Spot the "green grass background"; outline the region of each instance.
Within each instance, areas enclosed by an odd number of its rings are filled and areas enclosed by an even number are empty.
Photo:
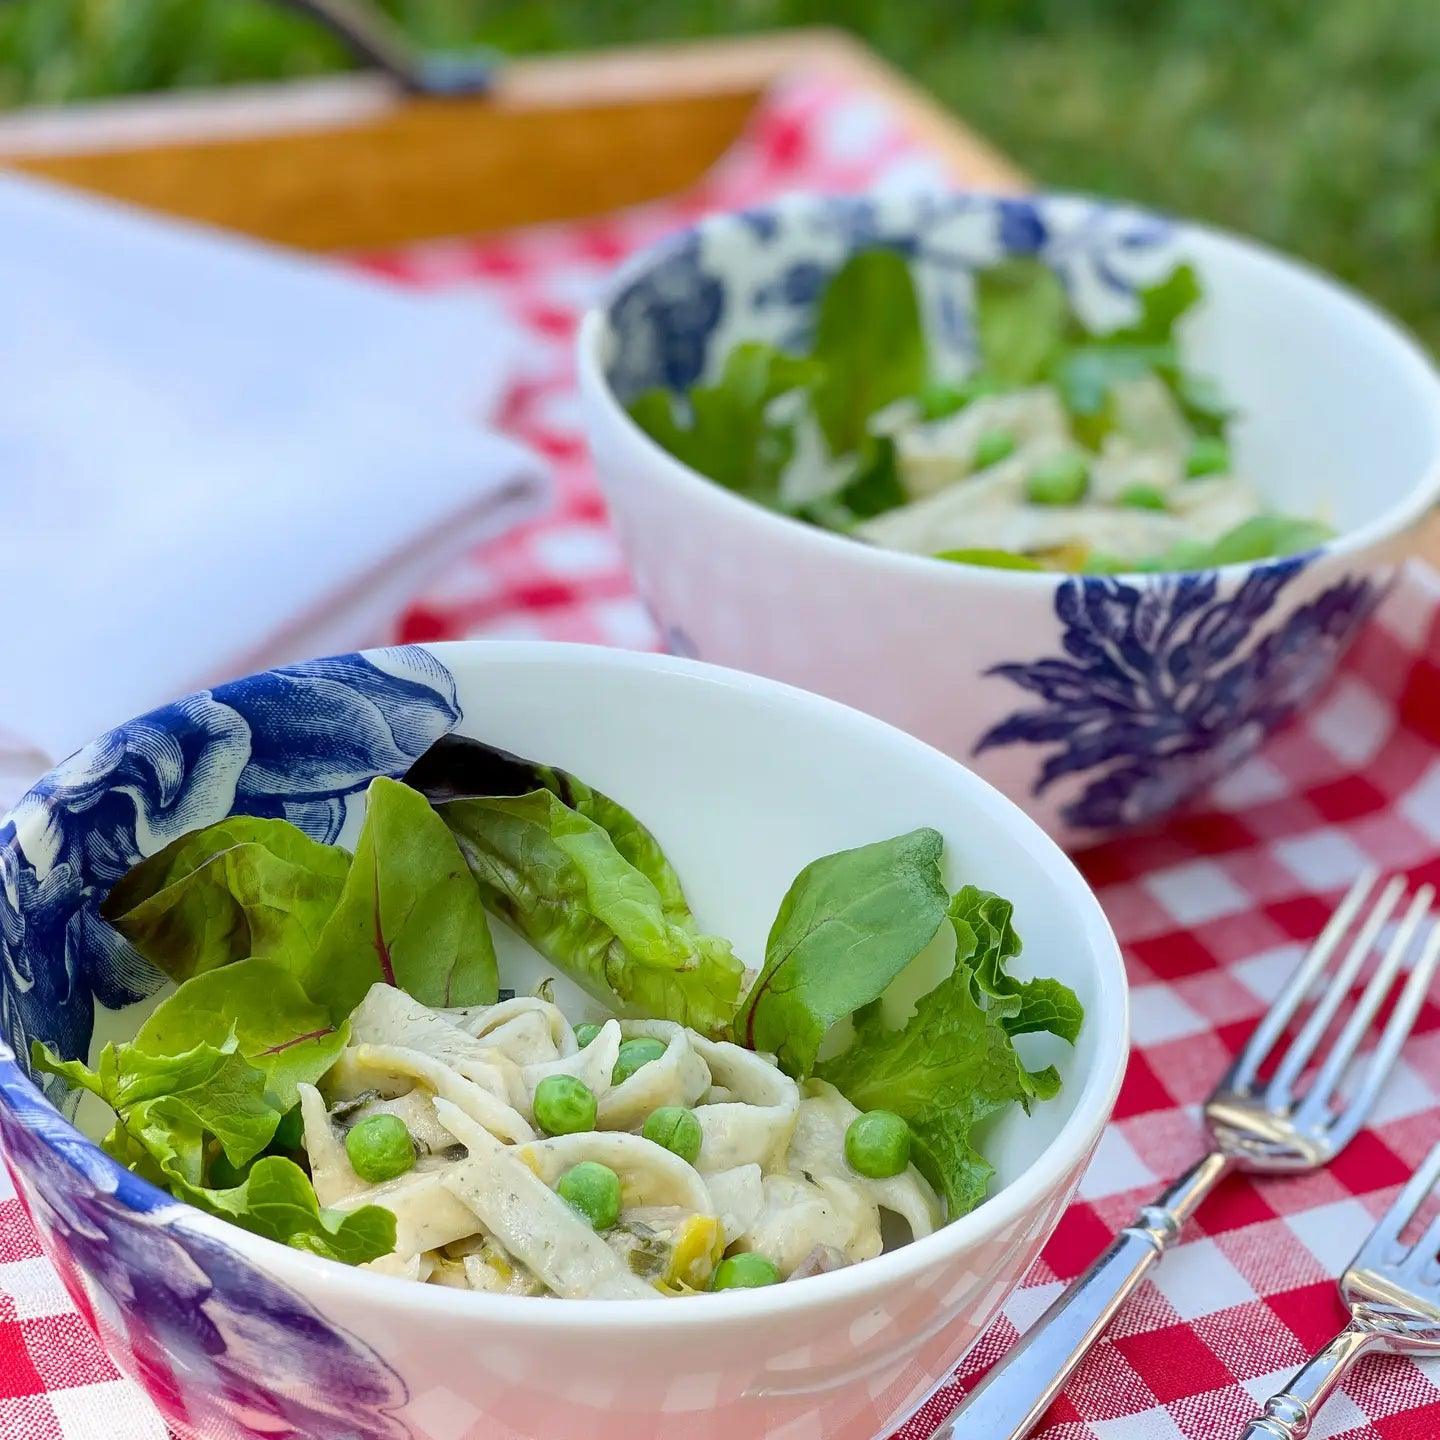
[[[1408,321],[1433,348],[1440,348],[1440,0],[831,0],[387,0],[390,11],[419,41],[445,47],[481,42],[517,54],[828,22],[851,28],[999,144],[1044,183],[1136,198],[1246,231],[1301,254],[1359,286]],[[341,47],[314,24],[265,0],[0,0],[0,104],[11,105],[324,72],[347,63]]]

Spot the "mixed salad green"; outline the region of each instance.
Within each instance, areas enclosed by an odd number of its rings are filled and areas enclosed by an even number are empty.
[[[119,1161],[181,1199],[263,1236],[347,1263],[375,1262],[397,1249],[397,1213],[385,1198],[437,1132],[434,1165],[453,1164],[458,1134],[476,1157],[497,1141],[456,1110],[457,1084],[479,1084],[508,1064],[500,1050],[477,1052],[528,1006],[548,1014],[547,1065],[511,1069],[479,1112],[508,1147],[533,1130],[569,1140],[595,1128],[630,1132],[713,1180],[722,1160],[699,1153],[719,1133],[711,1122],[752,1082],[726,1076],[740,1052],[771,1052],[774,1082],[818,1097],[799,1125],[813,1132],[841,1112],[857,1122],[839,1129],[851,1178],[893,1175],[912,1160],[952,1220],[981,1201],[993,1171],[978,1147],[983,1122],[1017,1103],[1026,1109],[1058,1092],[1058,1072],[1028,1067],[1014,1041],[1036,1031],[1074,1042],[1084,1017],[1074,993],[1054,979],[1018,980],[1010,970],[1021,949],[1008,901],[968,885],[952,895],[941,878],[942,836],[927,828],[814,860],[790,885],[754,970],[692,914],[679,878],[650,831],[622,805],[567,773],[452,736],[425,754],[404,780],[374,780],[355,852],[314,842],[286,820],[236,816],[185,836],[138,864],[107,896],[101,915],[175,984],[129,1042],[106,1045],[92,1066],[34,1044],[33,1066],[101,1099],[113,1117],[103,1147]],[[506,998],[489,925],[501,920],[614,1017],[570,1028],[549,1001]],[[557,1174],[551,1189],[594,1225],[619,1204],[612,1168],[589,1157]],[[881,998],[942,931],[954,966],[896,1025]],[[659,1077],[670,1045],[708,1057],[697,1089],[636,1104],[636,1072]],[[363,1074],[396,1064],[406,1054],[425,1106],[362,1086]],[[317,1199],[321,1161],[379,1189],[337,1208]],[[714,1222],[706,1222],[714,1285],[749,1283],[764,1255],[724,1268]],[[486,1276],[517,1268],[490,1236],[483,1236]],[[625,1231],[654,1246],[654,1214]],[[778,1163],[776,1185],[804,1186]],[[526,1172],[549,1173],[538,1146]],[[451,1263],[432,1246],[431,1268]]]
[[[629,413],[654,440],[694,469],[754,502],[862,541],[960,563],[1007,568],[1106,573],[1200,568],[1304,551],[1332,534],[1318,519],[1275,515],[1233,470],[1226,430],[1232,414],[1212,383],[1185,365],[1176,326],[1201,297],[1200,281],[1187,263],[1138,293],[1134,320],[1122,328],[1096,334],[1079,319],[1057,274],[1038,260],[1011,258],[975,275],[972,319],[977,359],[966,375],[943,374],[926,340],[916,283],[905,258],[891,249],[858,252],[833,275],[818,297],[812,341],[803,355],[757,341],[741,342],[726,355],[715,378],[679,396],[658,388],[634,397]]]

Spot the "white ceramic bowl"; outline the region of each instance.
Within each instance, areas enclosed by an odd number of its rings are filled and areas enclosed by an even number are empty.
[[[1061,195],[1022,200],[963,195],[858,200],[794,198],[760,211],[709,220],[664,242],[626,267],[580,332],[579,359],[589,438],[637,583],[675,650],[799,684],[875,713],[970,764],[1069,844],[1156,819],[1236,764],[1319,690],[1382,593],[1401,537],[1440,495],[1440,378],[1416,343],[1374,308],[1313,270],[1246,241],[1131,209]],[[1133,290],[1185,259],[1197,266],[1206,297],[1182,330],[1187,355],[1243,412],[1233,434],[1238,466],[1283,512],[1328,515],[1341,534],[1315,554],[1182,576],[1077,577],[978,569],[872,548],[786,518],[727,492],[660,449],[627,415],[623,402],[654,385],[680,390],[712,375],[737,339],[804,342],[818,285],[853,251],[880,245],[901,249],[916,267],[931,351],[953,369],[970,361],[970,273],[1008,255],[1038,256],[1061,273],[1083,315],[1104,328],[1127,319]]]
[[[1123,962],[1097,902],[1073,866],[1018,809],[953,760],[875,719],[780,684],[684,660],[580,647],[512,643],[412,647],[289,667],[205,692],[119,728],[43,779],[0,829],[0,1007],[11,1049],[0,1046],[0,1142],[50,1255],[124,1371],[139,1378],[184,1440],[599,1440],[874,1439],[947,1374],[1022,1275],[1057,1222],[1112,1109],[1128,1049]],[[137,974],[99,940],[94,913],[117,867],[231,811],[288,815],[320,838],[353,839],[370,777],[399,771],[449,729],[566,766],[620,798],[652,826],[684,879],[699,919],[754,960],[789,879],[815,856],[928,823],[946,836],[948,880],[990,887],[1014,899],[1025,972],[1058,975],[1080,994],[1088,1019],[1075,1049],[1039,1036],[1031,1058],[1057,1062],[1066,1080],[1058,1100],[1006,1118],[983,1142],[1000,1173],[990,1200],[932,1237],[853,1268],[775,1289],[643,1303],[537,1301],[457,1292],[348,1269],[268,1242],[177,1205],[106,1158],[42,1100],[13,1056],[39,1034],[77,1055],[137,1025]],[[518,944],[502,948],[502,974],[540,973]]]

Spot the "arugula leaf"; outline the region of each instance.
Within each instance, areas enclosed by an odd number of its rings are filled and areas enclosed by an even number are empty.
[[[313,947],[338,898],[351,862],[346,851],[313,841],[288,821],[237,816],[185,835],[136,866],[114,886],[100,911],[148,960],[177,982],[251,956],[293,965]]]
[[[821,367],[812,391],[813,410],[834,456],[857,453],[865,446],[869,417],[894,401],[918,394],[929,370],[916,286],[905,257],[893,250],[875,249],[854,254],[830,279],[819,299],[811,358]]]
[[[911,1126],[916,1164],[946,1200],[950,1219],[966,1213],[982,1201],[993,1168],[976,1149],[973,1138],[976,1127],[989,1117],[1029,1097],[1022,1064],[998,1016],[979,1004],[968,968],[958,963],[951,975],[918,1000],[915,1011],[901,1030],[886,1027],[878,1000],[855,1015],[855,1040],[842,1054],[818,1065],[816,1074],[833,1084],[861,1110],[885,1109],[901,1115]]]
[[[744,970],[723,938],[701,934],[676,878],[652,838],[623,807],[587,788],[576,809],[548,788],[517,796],[473,797],[448,801],[437,807],[478,882],[488,908],[514,926],[526,939],[597,998],[634,1014],[669,1019],[713,1035],[724,1029],[734,1014]]]
[[[310,1181],[297,1164],[280,1156],[266,1156],[255,1162],[242,1185],[225,1190],[183,1185],[184,1199],[251,1232],[307,1252],[354,1266],[390,1253],[396,1244],[396,1217],[382,1206],[368,1205],[349,1212],[320,1208]]]
[[[233,1036],[238,1053],[262,1073],[268,1100],[282,1113],[298,1103],[298,1084],[315,1084],[333,1064],[349,1038],[348,1024],[334,1025],[326,1009],[312,1003],[294,976],[272,962],[250,959],[193,977],[158,1005],[136,1034],[134,1047],[153,1056],[175,1056],[201,1043],[222,1048]]]
[[[498,989],[496,959],[481,895],[452,834],[423,795],[400,782],[379,776],[368,789],[366,815],[353,862],[336,906],[299,976],[304,991],[338,1023],[346,1018],[376,981],[398,986],[424,1005],[443,1007],[494,1003]]]
[[[1040,380],[1051,370],[1065,343],[1070,323],[1070,307],[1063,285],[1053,270],[1038,260],[1020,258],[1003,261],[976,274],[974,316],[982,371],[1005,386],[1025,386]]]
[[[891,839],[822,857],[803,869],[784,897],[767,941],[765,964],[734,1026],[743,1045],[775,1053],[786,1072],[801,1078],[812,1071],[820,1044],[832,1026],[876,998],[933,938],[945,917],[948,895],[939,870],[944,838],[934,829],[922,828]]]
[[[729,351],[716,384],[691,388],[682,411],[670,391],[653,390],[640,394],[629,406],[630,415],[655,441],[681,461],[733,491],[770,505],[778,502],[780,476],[794,454],[794,426],[770,422],[766,408],[779,396],[814,384],[820,368],[810,359],[791,355],[763,342],[744,342]]]
[[[1083,1021],[1083,1007],[1069,987],[1054,979],[1017,980],[1008,973],[1007,964],[1021,953],[1021,941],[1013,926],[1013,905],[1002,897],[969,885],[956,892],[947,911],[957,934],[957,956],[971,971],[979,995],[1001,1003],[1001,1019],[1009,1035],[1047,1031],[1072,1044],[1077,1038]]]
[[[1028,556],[1015,552],[1000,549],[970,548],[938,552],[933,558],[950,562],[992,568],[1026,571],[1042,571],[1046,568],[1039,562]]]

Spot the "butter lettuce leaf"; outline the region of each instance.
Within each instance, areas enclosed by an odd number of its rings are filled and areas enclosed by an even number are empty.
[[[736,1010],[744,969],[724,939],[701,933],[675,876],[650,836],[622,806],[586,788],[574,807],[548,788],[516,796],[474,797],[443,802],[438,808],[481,888],[486,905],[591,994],[629,1014],[670,1019],[709,1034],[723,1032]]]
[[[822,1040],[834,1025],[877,998],[933,938],[946,916],[948,893],[940,873],[943,837],[934,829],[922,828],[894,838],[823,857],[804,867],[784,897],[768,938],[765,962],[736,1023],[736,1036],[747,1047],[776,1054],[787,1073],[800,1078],[812,1072]]]
[[[313,948],[340,895],[351,860],[345,850],[315,842],[286,820],[236,816],[183,836],[133,868],[112,889],[100,911],[144,957],[177,982],[250,956],[291,964]]]
[[[342,892],[314,948],[299,968],[298,977],[307,996],[327,1009],[333,1022],[343,1021],[377,981],[399,987],[425,1005],[441,1007],[493,1004],[498,992],[496,959],[482,897],[453,835],[423,795],[405,784],[380,776],[369,787],[365,820]]]

